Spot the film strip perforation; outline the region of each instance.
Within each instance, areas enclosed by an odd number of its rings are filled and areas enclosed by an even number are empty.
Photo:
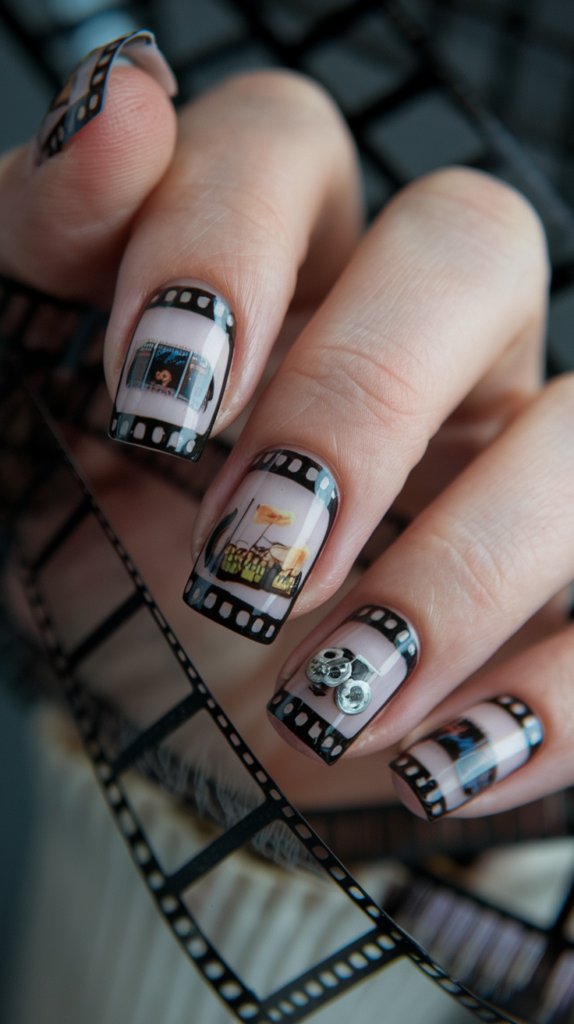
[[[109,70],[114,57],[127,41],[141,33],[128,33],[102,48],[101,55],[91,74],[88,90],[72,104],[66,108],[44,141],[40,149],[41,154],[48,156],[53,156],[60,152],[65,144],[78,130],[99,114],[102,108],[102,99],[106,86]]]
[[[360,977],[364,977],[379,970],[405,954],[401,941],[395,941],[390,935],[374,929],[322,961],[318,967],[297,978],[297,984],[289,983],[267,1000],[264,1005],[271,1020],[277,1022],[287,1019],[294,1021],[304,1019],[316,1001],[328,994],[330,999],[354,985]]]
[[[267,472],[279,475],[285,478],[294,480],[298,485],[310,491],[323,501],[331,518],[335,515],[339,501],[337,485],[333,476],[326,468],[308,456],[288,449],[280,448],[265,452],[252,462],[250,470]]]
[[[439,789],[438,784],[431,774],[410,752],[406,751],[393,761],[393,769],[411,788],[416,785],[420,801],[424,808],[429,821],[435,820],[445,814],[447,810],[446,802],[443,795],[434,800],[429,799],[432,793]]]
[[[226,590],[204,579],[198,573],[192,572],[185,588],[185,596],[191,607],[201,599],[201,613],[213,621],[225,624],[241,635],[248,636],[257,636],[258,642],[266,644],[272,643],[280,623],[268,614],[259,610]]]
[[[146,308],[164,307],[180,309],[196,313],[211,320],[223,329],[233,345],[236,332],[235,318],[228,303],[220,296],[192,285],[186,286],[172,285],[157,292],[151,299]]]
[[[289,729],[307,746],[315,752],[319,752],[322,759],[330,765],[335,763],[350,745],[356,737],[346,737],[301,698],[290,693],[286,687],[282,687],[274,696],[271,702],[272,712],[277,719],[282,722],[288,719],[289,723]]]
[[[406,620],[393,610],[382,607],[369,605],[363,608],[351,617],[353,621],[360,621],[375,629],[391,642],[401,654],[407,664],[407,677],[411,674],[417,663],[418,657],[418,644]]]
[[[530,757],[538,749],[542,742],[543,736],[539,720],[525,703],[509,695],[503,695],[492,699],[492,702],[503,708],[507,713],[511,715],[526,735],[530,750]]]

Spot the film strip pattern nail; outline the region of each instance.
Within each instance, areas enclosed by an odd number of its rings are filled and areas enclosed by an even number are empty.
[[[419,643],[415,629],[403,616],[389,608],[369,605],[354,614],[327,638],[323,645],[294,675],[268,703],[272,724],[278,722],[326,764],[333,765],[401,688],[414,670],[419,656]]]
[[[483,791],[503,779],[526,763],[543,741],[543,730],[539,719],[523,701],[504,694],[469,709],[465,716],[438,729],[391,762],[391,768],[396,776],[396,788],[403,802],[415,813],[434,820],[464,804]]]
[[[235,319],[228,302],[218,292],[197,283],[167,285],[153,295],[142,313],[129,346],[117,391],[109,431],[111,438],[174,455],[193,462],[199,458],[213,428],[228,380],[234,349]]]
[[[110,70],[116,58],[122,53],[148,73],[172,96],[177,92],[177,85],[171,70],[157,46],[153,33],[149,31],[137,31],[123,36],[91,52],[74,68],[62,89],[58,92],[46,114],[38,133],[36,144],[36,160],[41,163],[60,152],[64,145],[88,123],[101,113],[105,103],[106,87]]]
[[[109,808],[157,908],[179,944],[236,1020],[261,1022],[302,1021],[321,1006],[400,957],[408,956],[439,986],[473,1011],[479,1019],[495,1024],[511,1019],[469,992],[436,964],[388,915],[344,867],[286,797],[241,738],[225,712],[211,694],[163,616],[129,556],[87,487],[56,440],[46,412],[41,419],[26,395],[22,394],[37,450],[41,451],[45,461],[25,487],[28,500],[33,500],[49,478],[64,466],[78,489],[78,504],[33,558],[22,562],[22,582],[49,659],[62,685]],[[260,998],[225,960],[190,911],[181,894],[272,822],[282,822],[331,881],[365,914],[366,933],[265,998]],[[206,713],[258,788],[262,801],[239,822],[172,873],[166,872],[127,793],[122,777],[146,750],[152,750],[182,724],[201,711]],[[147,610],[151,630],[159,630],[186,682],[187,696],[131,740],[118,755],[110,755],[103,740],[95,702],[77,677],[78,665],[136,612]],[[132,583],[132,593],[72,651],[65,653],[43,593],[43,573],[89,515],[98,523]]]
[[[185,588],[184,599],[189,606],[209,618],[259,643],[268,644],[274,641],[320,553],[335,521],[339,500],[337,485],[330,471],[316,459],[302,452],[279,448],[264,453],[256,458],[204,545]]]

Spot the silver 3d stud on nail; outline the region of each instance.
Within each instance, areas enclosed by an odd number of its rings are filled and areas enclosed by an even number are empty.
[[[337,648],[327,648],[322,650],[311,659],[306,669],[306,676],[312,684],[310,688],[317,696],[324,696],[329,688],[335,688],[334,697],[339,710],[346,714],[358,714],[366,709],[371,700],[371,691],[370,682],[378,673],[368,661],[347,649]]]

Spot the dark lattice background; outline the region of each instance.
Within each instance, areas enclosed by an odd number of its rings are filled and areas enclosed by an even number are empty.
[[[91,48],[135,27],[153,28],[180,81],[180,102],[192,97],[232,71],[281,64],[302,70],[324,83],[340,104],[360,145],[369,213],[374,214],[393,191],[412,178],[443,164],[457,162],[487,169],[519,187],[535,204],[546,226],[554,272],[548,348],[549,373],[574,369],[574,66],[574,6],[566,0],[403,0],[399,3],[363,0],[348,4],[334,0],[289,0],[258,3],[247,0],[164,0],[120,5],[100,0],[11,0],[0,4],[0,151],[34,133],[51,96],[73,64]],[[17,876],[25,834],[24,815],[29,791],[23,718],[17,707],[5,699],[0,707],[0,811],[7,839],[0,847],[0,878],[12,880],[0,893],[0,962],[6,963],[11,940],[10,925],[18,895]],[[315,825],[343,858],[345,837],[360,825],[356,813],[349,816],[316,816]],[[400,820],[380,820],[381,835],[372,837],[374,855],[392,840],[381,834],[393,824],[393,843],[400,846]],[[557,823],[549,823],[550,834],[572,832],[570,804],[554,808]],[[516,837],[540,834],[540,818],[525,810],[516,826]],[[483,822],[481,843],[497,842],[497,818],[487,828]],[[1,667],[5,675],[18,672],[17,651]],[[450,844],[455,849],[457,823],[452,822]],[[401,853],[412,854],[407,842]]]

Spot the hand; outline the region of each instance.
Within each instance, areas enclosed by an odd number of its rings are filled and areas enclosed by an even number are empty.
[[[340,793],[354,756],[384,750],[416,728],[415,738],[467,711],[472,729],[450,729],[451,747],[443,738],[401,768],[402,795],[413,804],[408,779],[423,779],[427,803],[451,809],[431,777],[442,755],[453,800],[497,781],[510,762],[494,735],[514,749],[514,767],[535,748],[536,721],[542,723],[545,739],[537,757],[458,813],[492,813],[572,782],[568,693],[572,641],[561,591],[572,576],[571,378],[562,378],[541,391],[540,365],[547,281],[545,246],[537,217],[521,196],[485,175],[461,169],[446,170],[422,179],[397,196],[362,240],[357,163],[349,135],[327,96],[306,80],[283,72],[248,75],[230,81],[181,112],[176,150],[174,115],[162,89],[140,70],[124,67],[111,70],[106,109],[39,168],[25,150],[5,157],[0,184],[0,257],[4,271],[57,294],[105,302],[117,281],[106,345],[106,367],[111,393],[117,395],[111,430],[124,439],[195,458],[210,432],[226,429],[250,400],[287,312],[316,310],[253,409],[230,458],[205,498],[192,535],[195,566],[185,600],[209,618],[263,643],[272,642],[294,603],[293,617],[319,607],[335,594],[372,531],[392,503],[414,522],[289,659],[281,676],[280,700],[271,703],[272,721],[298,750],[333,762],[346,754],[332,774]],[[466,682],[523,626],[533,646]],[[334,649],[347,680],[332,686],[325,655],[308,670],[313,655]],[[327,771],[295,756],[300,774],[328,788]],[[467,709],[507,693],[534,713],[488,703],[486,712]],[[212,393],[200,384],[208,345],[212,345]],[[201,359],[179,366],[177,350],[186,341]],[[372,609],[362,621],[338,628],[363,609]],[[452,742],[472,756],[458,765]]]

